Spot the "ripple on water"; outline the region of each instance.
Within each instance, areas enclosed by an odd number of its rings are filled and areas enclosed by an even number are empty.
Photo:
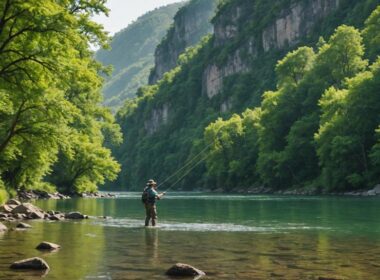
[[[282,233],[295,230],[330,230],[326,227],[313,227],[302,224],[288,223],[290,224],[275,224],[277,225],[270,224],[259,226],[242,225],[229,223],[182,223],[170,222],[162,221],[157,228],[164,231],[184,231],[207,232],[247,232],[270,233]],[[144,228],[141,220],[131,219],[108,219],[106,220],[97,220],[93,222],[93,224],[108,227],[113,227],[126,228],[133,229]]]

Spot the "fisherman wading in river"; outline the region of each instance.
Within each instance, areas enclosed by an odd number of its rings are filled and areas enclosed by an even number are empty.
[[[142,196],[142,201],[145,205],[146,213],[145,226],[149,226],[149,222],[151,218],[152,224],[152,226],[156,226],[157,218],[157,216],[156,201],[161,199],[161,197],[165,195],[165,192],[161,193],[157,193],[157,183],[153,180],[152,179],[148,181],[147,185],[144,190]]]

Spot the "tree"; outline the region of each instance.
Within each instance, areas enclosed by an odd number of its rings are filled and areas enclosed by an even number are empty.
[[[380,99],[378,95],[380,88],[380,59],[370,67],[370,71],[357,74],[356,76],[348,81],[346,89],[340,90],[333,88],[327,90],[320,101],[320,105],[322,109],[321,125],[316,136],[318,147],[318,153],[322,170],[322,181],[329,189],[358,188],[368,186],[376,180],[378,157],[377,130],[379,123]]]
[[[371,61],[377,60],[376,59],[380,53],[380,6],[378,6],[372,13],[370,17],[366,20],[364,29],[362,32],[365,44],[366,44],[367,49],[367,53]]]
[[[91,154],[102,154],[112,170],[117,171],[116,163],[107,160],[110,156],[104,147],[104,135],[120,138],[112,116],[100,106],[102,80],[98,74],[106,70],[93,59],[89,44],[107,46],[107,37],[103,27],[91,21],[92,14],[107,13],[104,0],[27,1],[5,0],[0,7],[0,165],[0,176],[7,188],[35,188],[47,186],[43,179],[52,172],[52,167],[62,155],[71,155],[67,164],[71,165],[81,158],[91,158]],[[96,165],[102,166],[105,170],[103,175],[110,178],[116,176],[108,171],[104,163],[96,161]],[[96,183],[104,181],[98,176],[88,176],[89,181]],[[93,144],[92,149],[79,149],[78,144]],[[93,168],[99,170],[98,166]]]

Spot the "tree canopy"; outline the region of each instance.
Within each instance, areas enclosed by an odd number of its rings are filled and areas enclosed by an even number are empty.
[[[0,179],[8,190],[23,188],[45,188],[57,183],[54,172],[59,165],[61,170],[72,168],[74,172],[78,172],[74,166],[77,161],[91,161],[92,157],[102,155],[104,162],[93,160],[91,169],[102,175],[86,175],[86,179],[69,186],[64,186],[63,191],[83,190],[95,184],[104,182],[104,178],[112,179],[118,173],[118,165],[104,147],[105,136],[120,143],[121,136],[118,128],[108,110],[100,106],[102,79],[99,74],[105,69],[94,60],[90,45],[97,45],[106,47],[108,38],[102,26],[90,20],[93,14],[108,13],[104,0],[62,0],[32,1],[5,0],[0,7],[0,162]]]

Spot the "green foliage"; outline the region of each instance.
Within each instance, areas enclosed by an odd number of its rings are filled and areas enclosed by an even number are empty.
[[[89,19],[94,14],[108,12],[104,5],[104,1],[43,1],[23,1],[7,0],[0,7],[1,20],[0,31],[0,177],[9,191],[21,188],[55,190],[47,176],[54,177],[54,167],[58,165],[63,170],[82,157],[89,158],[99,150],[102,151],[106,165],[114,166],[116,164],[102,146],[106,138],[120,140],[120,134],[111,114],[99,105],[102,100],[100,92],[102,80],[98,74],[105,69],[94,60],[88,45],[106,46],[107,38],[102,27]],[[74,150],[87,142],[72,141],[80,136],[85,138],[94,145],[92,150],[87,150],[83,155],[75,154]],[[117,174],[117,168],[113,168],[114,173],[110,175],[108,170],[102,171],[105,177],[112,179]],[[94,184],[101,183],[105,180],[96,178],[88,178]],[[70,160],[65,163],[61,161],[62,155],[67,155]],[[96,163],[93,168],[97,168],[100,163]]]
[[[380,27],[380,7],[379,5],[376,9],[367,20],[365,24],[365,28],[362,33],[367,47],[367,53],[371,60],[375,60],[378,56],[380,52],[380,35],[379,31]]]
[[[141,89],[136,100],[129,102],[117,115],[126,139],[121,148],[115,151],[123,166],[118,184],[133,189],[141,188],[140,184],[150,177],[154,177],[161,181],[172,174],[208,145],[211,149],[204,165],[200,165],[175,187],[189,189],[204,187],[211,188],[222,188],[229,191],[259,185],[279,189],[314,186],[329,190],[346,189],[369,186],[376,181],[375,165],[379,164],[379,132],[374,132],[379,126],[376,109],[364,107],[363,112],[371,110],[371,120],[362,128],[359,121],[352,125],[344,124],[352,131],[350,135],[340,134],[341,129],[338,125],[328,129],[339,115],[348,116],[346,122],[356,117],[347,113],[346,97],[359,79],[374,73],[375,65],[369,72],[365,51],[369,49],[358,28],[342,24],[344,22],[358,22],[357,14],[350,14],[364,5],[350,1],[342,1],[343,8],[320,22],[301,42],[312,42],[311,47],[266,51],[258,48],[257,55],[248,54],[240,51],[251,38],[261,43],[263,28],[267,27],[284,7],[288,7],[291,1],[279,1],[273,6],[267,1],[231,0],[223,3],[213,23],[227,26],[231,17],[222,17],[233,11],[233,5],[244,7],[238,21],[233,23],[237,28],[237,35],[229,41],[219,45],[214,36],[201,43],[193,54],[189,49],[181,64],[156,85]],[[237,50],[249,69],[244,72],[224,78],[223,90],[217,95],[209,99],[204,92],[206,68],[215,65],[222,67]],[[356,154],[355,159],[347,157],[357,152],[363,133],[373,136],[364,146],[364,152]],[[374,80],[372,88],[361,87],[363,95],[375,96],[376,88]],[[374,98],[360,96],[359,91],[355,91],[357,111],[362,103],[360,98],[366,98],[375,105]],[[363,163],[357,164],[359,154],[367,163],[368,170],[363,169]],[[360,12],[361,26],[369,13]],[[378,1],[366,1],[369,7]],[[377,29],[373,28],[371,37],[375,37]],[[302,5],[309,5],[310,1],[303,1]],[[325,29],[319,30],[322,25]]]
[[[377,177],[372,175],[377,173],[378,151],[378,147],[376,143],[376,130],[379,124],[378,118],[380,107],[380,100],[377,93],[380,88],[380,60],[378,60],[369,71],[361,73],[348,81],[345,89],[339,90],[332,88],[325,92],[320,102],[322,110],[321,126],[316,137],[318,145],[318,154],[322,168],[322,177],[326,186],[332,189],[349,187],[352,188],[359,188],[376,182]]]
[[[215,122],[210,124],[205,130],[204,140],[206,145],[210,145],[210,154],[207,158],[206,164],[208,180],[208,184],[229,191],[236,188],[247,187],[254,183],[258,179],[256,175],[255,166],[258,153],[257,140],[257,131],[258,121],[260,117],[260,109],[251,110],[247,109],[241,116],[235,114],[229,119],[225,121],[219,119]]]

